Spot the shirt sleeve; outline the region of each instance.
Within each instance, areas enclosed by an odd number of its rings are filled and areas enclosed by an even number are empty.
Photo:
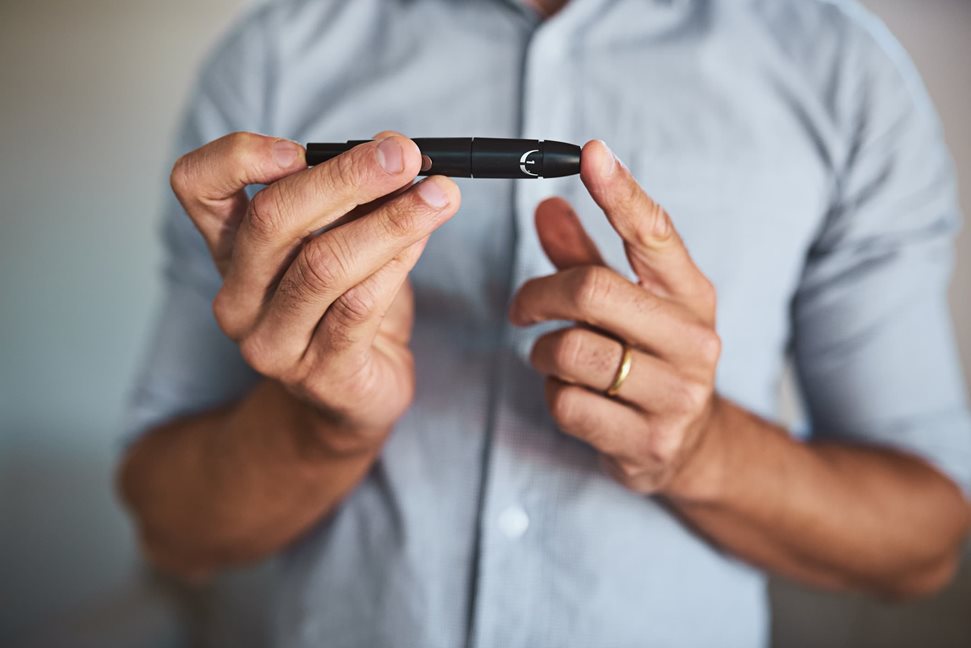
[[[164,252],[163,300],[127,406],[124,423],[123,442],[129,444],[145,432],[173,418],[210,408],[241,397],[259,378],[243,361],[236,345],[221,332],[212,314],[211,303],[222,282],[202,238],[170,190],[166,188],[162,219]],[[263,16],[255,11],[243,18],[215,48],[204,64],[183,116],[175,144],[176,157],[227,133],[240,130],[261,131],[264,123],[267,91],[265,85],[267,58]]]
[[[934,109],[913,67],[903,51],[883,27],[866,17],[844,62],[840,116],[846,145],[833,206],[811,249],[793,305],[794,357],[812,437],[889,446],[922,457],[971,493],[971,424],[947,300],[954,237],[960,221],[953,168]]]

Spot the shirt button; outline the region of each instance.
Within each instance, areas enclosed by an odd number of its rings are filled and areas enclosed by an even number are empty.
[[[527,531],[530,521],[528,515],[521,507],[514,505],[508,507],[501,512],[497,520],[498,527],[501,533],[510,539],[518,539]]]

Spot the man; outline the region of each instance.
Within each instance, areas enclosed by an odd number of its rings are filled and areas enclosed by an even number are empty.
[[[950,331],[944,291],[957,212],[951,167],[932,111],[910,65],[884,31],[853,3],[810,0],[584,0],[536,5],[508,0],[285,0],[257,8],[238,26],[208,62],[187,118],[172,179],[175,196],[166,224],[169,259],[166,304],[132,411],[133,442],[120,471],[120,486],[138,522],[145,551],[157,566],[193,579],[276,554],[279,582],[270,613],[279,646],[756,646],[766,644],[765,569],[818,586],[904,597],[933,593],[951,578],[969,522],[965,491],[971,482],[971,425]],[[432,136],[520,136],[588,142],[580,177],[528,182],[428,178],[412,186],[422,161],[414,143],[401,134]],[[792,436],[776,423],[778,382],[791,349],[810,423]],[[297,141],[358,139],[386,128],[367,144],[309,171]]]

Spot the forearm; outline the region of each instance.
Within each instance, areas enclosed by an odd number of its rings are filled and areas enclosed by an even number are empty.
[[[148,433],[130,449],[118,473],[119,487],[138,524],[145,551],[159,567],[187,576],[200,576],[224,566],[253,561],[280,549],[334,508],[344,495],[362,478],[375,459],[383,434],[373,434],[374,443],[360,442],[363,437],[325,428],[333,426],[297,400],[277,383],[267,381],[256,387],[247,397],[232,406],[176,421]]]
[[[761,420],[722,400],[716,420],[695,460],[717,466],[694,484],[694,497],[670,499],[676,510],[715,543],[751,562],[794,579],[824,587],[861,589],[892,596],[913,596],[937,590],[950,579],[969,524],[969,508],[962,495],[950,481],[918,459],[887,450],[846,445],[803,443],[791,438],[783,429]]]

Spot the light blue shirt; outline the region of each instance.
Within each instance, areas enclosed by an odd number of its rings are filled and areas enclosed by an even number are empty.
[[[414,136],[490,136],[609,142],[648,191],[667,207],[694,257],[719,290],[718,330],[725,345],[716,383],[721,394],[764,417],[779,418],[779,380],[791,351],[808,411],[804,435],[901,448],[926,459],[967,488],[971,482],[971,427],[944,296],[958,215],[952,170],[934,111],[908,59],[882,26],[854,3],[816,0],[574,0],[545,23],[522,3],[498,0],[279,0],[252,10],[211,55],[191,102],[177,149],[184,152],[232,130],[254,130],[305,141],[342,141],[393,128]],[[503,648],[752,647],[766,645],[768,624],[764,575],[693,534],[659,500],[628,492],[600,471],[593,450],[555,430],[544,403],[542,380],[526,359],[539,329],[517,330],[506,323],[507,300],[524,279],[552,272],[533,231],[533,209],[542,198],[556,193],[571,200],[612,266],[629,273],[620,241],[575,177],[532,181],[462,180],[463,209],[432,238],[415,272],[417,395],[371,472],[338,509],[280,555],[275,565],[278,586],[266,611],[276,645],[372,648]],[[173,417],[239,398],[257,379],[213,322],[210,304],[220,282],[200,237],[172,199],[164,221],[168,253],[165,305],[130,409],[132,435]]]

